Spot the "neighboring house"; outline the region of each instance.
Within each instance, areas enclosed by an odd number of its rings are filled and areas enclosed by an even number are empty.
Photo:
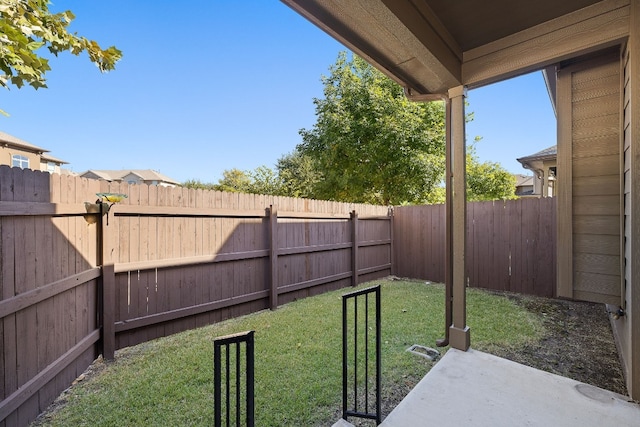
[[[0,131],[0,165],[7,165],[24,169],[28,169],[44,171],[52,173],[61,173],[61,165],[69,163],[48,154],[49,150],[36,146],[11,135]]]
[[[533,182],[533,195],[538,195],[544,197],[552,197],[556,195],[557,155],[557,145],[554,145],[531,155],[516,159],[526,169],[530,170],[534,173]]]
[[[620,353],[630,396],[640,401],[640,232],[640,47],[640,0],[519,0],[453,1],[431,0],[281,0],[286,4],[382,71],[403,87],[408,98],[419,102],[442,101],[446,102],[447,158],[447,202],[451,227],[447,231],[448,270],[447,290],[452,296],[445,305],[447,335],[444,341],[456,349],[467,350],[470,345],[470,331],[466,323],[465,235],[466,199],[464,186],[465,160],[465,100],[467,91],[535,71],[543,71],[557,118],[557,258],[557,297],[607,303]]]
[[[93,179],[104,180],[110,182],[122,182],[135,185],[136,184],[140,184],[155,185],[167,187],[174,187],[180,185],[180,183],[154,170],[147,169],[145,170],[89,170],[79,175],[82,177]]]
[[[534,176],[517,174],[513,176],[515,176],[516,180],[516,186],[515,195],[519,197],[534,196]]]

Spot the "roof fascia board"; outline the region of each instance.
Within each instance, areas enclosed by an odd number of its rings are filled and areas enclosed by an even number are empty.
[[[424,95],[446,92],[447,88],[458,86],[462,75],[461,66],[453,73],[407,29],[404,25],[380,0],[367,2],[361,5],[357,3],[351,5],[361,9],[341,10],[339,2],[324,1],[280,0],[351,50],[369,62],[399,84],[409,88],[413,94]],[[351,17],[348,12],[365,14],[374,20],[371,27],[354,28],[353,23],[359,21]]]
[[[463,53],[462,75],[464,84],[471,88],[481,86],[540,69],[575,56],[586,54],[621,43],[629,35],[629,15],[630,11],[629,0],[605,0],[599,3],[503,38],[499,40]]]
[[[399,2],[396,0],[381,0],[384,4],[407,28],[413,35],[418,40],[435,56],[446,69],[460,81],[461,75],[462,50],[449,32],[426,2],[418,3],[412,0],[408,2]]]

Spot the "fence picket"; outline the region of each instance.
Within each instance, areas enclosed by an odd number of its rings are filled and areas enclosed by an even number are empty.
[[[555,243],[556,229],[556,200],[552,198],[522,199],[512,201],[480,202],[469,203],[467,211],[467,275],[471,286],[525,293],[548,297],[554,296],[556,287]],[[444,282],[445,251],[444,246],[444,209],[442,205],[395,207],[394,214],[395,275]]]
[[[276,295],[280,303],[349,284],[351,279],[346,275],[356,263],[363,279],[386,276],[392,269],[385,267],[395,257],[396,275],[444,281],[444,210],[442,206],[396,207],[392,230],[390,219],[365,219],[369,216],[387,216],[387,207],[200,191],[91,182],[78,178],[0,167],[0,201],[46,202],[78,205],[78,213],[64,216],[28,215],[0,216],[0,261],[3,273],[0,283],[1,300],[80,272],[101,262],[111,266],[109,287],[117,288],[105,298],[105,340],[110,350],[270,306],[268,249],[274,245],[279,249],[307,247],[307,252],[277,255]],[[481,264],[469,268],[476,282],[497,289],[518,290],[551,296],[555,287],[555,199],[542,199],[477,205],[470,209],[475,222],[472,236],[481,240],[472,242],[468,261]],[[97,291],[94,282],[86,282],[36,305],[1,318],[0,336],[0,397],[4,399],[96,328]],[[94,202],[98,190],[129,194],[123,205],[189,207],[189,215],[169,216],[118,212],[118,205],[111,209],[103,238],[104,253],[97,251],[97,226],[85,219],[84,202]],[[20,419],[28,419],[65,387],[87,366],[95,350],[90,349],[74,360],[52,381],[20,404]],[[113,264],[181,258],[212,255],[213,262],[202,265],[113,273]],[[274,237],[268,237],[268,217],[242,217],[242,211],[260,211],[275,203],[282,212],[341,214],[344,219],[278,218]],[[358,211],[357,240],[369,244],[354,246],[360,254],[351,262],[352,249],[339,246],[352,242],[351,226],[345,214]],[[217,261],[218,254],[261,252],[265,254]],[[16,424],[17,411],[8,414],[1,422]],[[207,208],[225,209],[225,216],[208,215]],[[384,240],[394,235],[395,254]],[[508,253],[512,259],[511,277],[508,272]],[[35,342],[38,352],[29,350]]]

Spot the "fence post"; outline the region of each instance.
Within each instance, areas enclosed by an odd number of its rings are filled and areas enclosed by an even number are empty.
[[[353,271],[351,284],[355,287],[358,283],[358,215],[355,209],[350,214],[352,226],[352,257],[352,269]]]
[[[389,223],[390,231],[389,230],[390,247],[389,254],[390,258],[390,262],[391,268],[390,266],[391,275],[396,275],[396,267],[394,245],[394,212],[393,207],[388,208]]]
[[[105,360],[113,360],[115,356],[115,267],[110,255],[111,242],[109,236],[106,217],[109,213],[109,208],[101,202],[98,223],[98,264],[101,265],[100,292],[98,296],[99,300],[98,307],[98,321],[101,328],[100,345],[99,343],[100,350]]]
[[[115,269],[113,264],[109,264],[102,267],[102,302],[100,310],[102,314],[102,352],[104,360],[113,360],[115,356]]]
[[[277,241],[278,243],[277,234],[277,208],[273,204],[268,208],[269,216],[269,241],[270,239],[269,248],[270,272],[270,309],[275,310],[278,306],[278,252]]]

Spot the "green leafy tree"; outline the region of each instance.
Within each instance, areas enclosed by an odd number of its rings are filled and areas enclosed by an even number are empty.
[[[322,171],[317,170],[311,157],[302,153],[298,150],[295,150],[279,158],[276,165],[276,169],[281,182],[281,195],[292,197],[307,198],[316,198],[314,190],[319,181],[321,181],[323,177]]]
[[[246,172],[236,168],[223,171],[223,177],[213,187],[214,190],[220,191],[249,193],[252,183],[251,176]]]
[[[402,88],[356,55],[349,58],[343,51],[330,69],[330,76],[321,78],[324,85],[324,99],[314,99],[317,121],[313,128],[300,130],[303,142],[292,152],[278,159],[275,171],[263,165],[252,171],[226,170],[215,189],[220,190],[391,205],[444,202],[445,135],[444,106],[442,102],[416,103],[408,101]],[[468,156],[469,200],[502,199],[512,197],[515,188],[511,175],[495,163],[480,163],[471,145]],[[473,120],[473,113],[469,113],[466,120]]]
[[[330,69],[330,75],[321,77],[324,87],[324,99],[314,99],[317,121],[313,128],[300,130],[303,141],[298,147],[299,151],[313,160],[316,171],[322,171],[322,179],[314,183],[315,197],[341,201],[393,204],[424,201],[435,187],[442,181],[444,170],[444,106],[441,102],[425,103],[416,103],[408,101],[401,87],[356,55],[349,59],[343,51]]]
[[[122,55],[121,51],[113,46],[103,50],[97,42],[68,32],[67,28],[75,17],[71,11],[56,13],[49,12],[49,0],[0,0],[0,85],[8,89],[10,84],[20,88],[26,84],[36,88],[46,88],[44,74],[50,70],[49,61],[39,54],[38,50],[46,46],[50,53],[56,55],[67,50],[76,56],[86,51],[90,60],[96,64],[101,72],[111,71]]]
[[[210,183],[205,183],[201,181],[198,179],[190,179],[181,184],[183,185],[182,186],[186,188],[196,189],[209,190],[214,190],[216,184]]]
[[[282,191],[282,182],[280,177],[277,172],[270,168],[264,165],[258,167],[252,171],[248,172],[251,182],[248,188],[249,193],[268,195],[280,195]]]
[[[498,163],[492,162],[479,162],[473,146],[467,148],[467,201],[474,201],[505,200],[516,198],[515,193],[516,178]]]

